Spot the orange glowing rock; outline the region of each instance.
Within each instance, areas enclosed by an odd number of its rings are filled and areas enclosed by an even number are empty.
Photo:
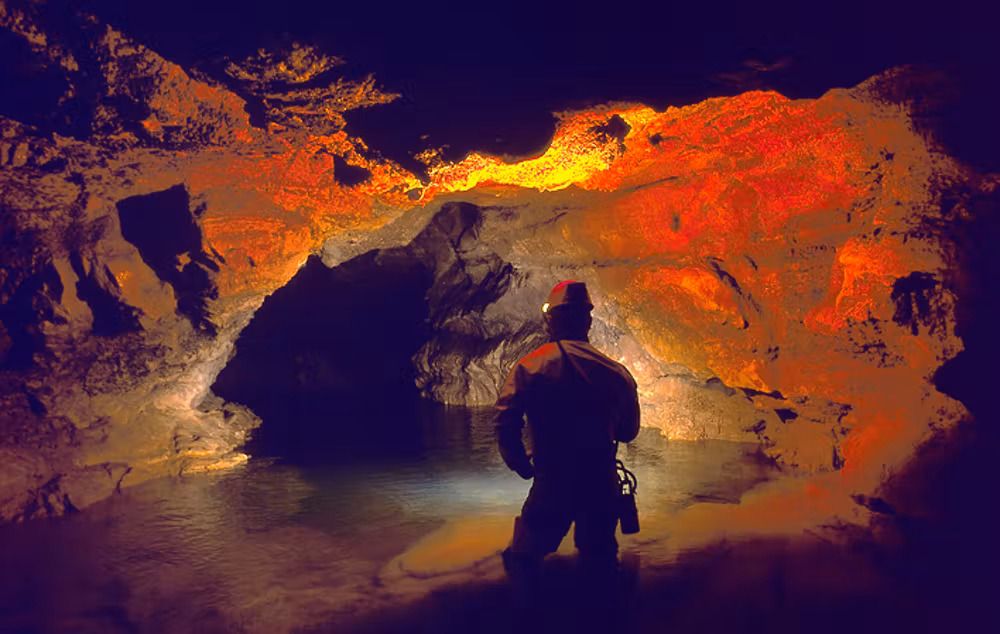
[[[227,264],[218,281],[220,291],[227,294],[247,290],[259,285],[280,285],[291,276],[315,245],[308,226],[301,222],[283,222],[278,218],[216,216],[204,220],[202,224],[206,242],[212,250],[222,255]],[[281,244],[275,245],[275,236],[281,236]],[[255,280],[253,285],[248,284],[251,279]]]
[[[141,124],[154,137],[163,138],[168,135],[175,143],[219,144],[246,141],[251,138],[249,119],[244,107],[245,102],[229,90],[194,79],[179,66],[149,53],[148,49],[110,28],[106,28],[98,44],[109,95],[126,97],[145,102],[151,113]],[[144,82],[135,81],[136,74],[142,74]],[[206,113],[211,113],[211,119],[206,120]]]
[[[542,155],[515,163],[475,154],[454,165],[436,164],[422,199],[488,185],[514,186],[514,190],[492,189],[507,200],[530,199],[515,188],[552,192],[574,187],[600,194],[562,221],[559,239],[603,267],[593,271],[626,327],[658,359],[698,369],[731,385],[850,403],[855,409],[841,428],[793,427],[771,434],[787,460],[812,469],[829,462],[857,463],[869,454],[848,443],[839,454],[839,433],[882,436],[878,428],[892,417],[878,399],[887,392],[905,393],[923,380],[955,345],[952,333],[943,331],[937,340],[915,339],[895,323],[891,293],[894,282],[912,271],[939,271],[944,264],[933,244],[898,238],[914,222],[909,215],[932,204],[928,147],[906,126],[904,113],[864,101],[865,88],[856,97],[840,92],[815,100],[792,101],[772,92],[755,92],[659,112],[641,106],[615,105],[562,115],[551,145]],[[914,443],[926,432],[919,414],[913,414],[907,442]],[[862,355],[858,336],[885,353],[879,358]],[[624,133],[607,134],[615,118],[624,123]]]
[[[741,317],[731,290],[723,285],[717,276],[702,268],[688,267],[679,269],[675,268],[649,268],[640,272],[634,283],[636,287],[653,299],[665,312],[672,313],[688,309],[692,306],[702,313],[701,317],[707,321],[714,321],[739,323]]]
[[[622,151],[617,141],[605,135],[598,134],[594,131],[615,114],[614,110],[598,109],[564,115],[548,149],[539,157],[511,163],[500,158],[474,153],[457,164],[436,166],[430,169],[431,183],[425,191],[425,196],[432,196],[439,192],[451,192],[468,191],[480,185],[497,184],[531,188],[541,191],[554,191],[585,182],[592,174],[608,169]]]
[[[896,279],[912,270],[903,264],[900,254],[903,250],[898,243],[894,249],[885,241],[873,240],[867,241],[851,238],[840,247],[832,270],[830,288],[836,292],[830,305],[824,304],[816,307],[806,318],[806,326],[818,330],[836,330],[844,327],[849,320],[863,321],[872,317],[890,319],[892,314],[888,290]]]
[[[474,152],[460,162],[430,164],[426,183],[392,162],[372,157],[364,142],[343,129],[344,112],[393,100],[367,80],[302,88],[341,61],[298,46],[282,59],[263,52],[226,70],[265,105],[267,124],[252,127],[242,98],[220,85],[201,80],[108,27],[92,41],[109,101],[125,97],[148,107],[148,117],[123,127],[113,109],[98,105],[93,139],[37,139],[13,125],[1,184],[28,231],[36,232],[58,257],[58,276],[72,282],[64,245],[72,222],[103,228],[82,250],[115,279],[113,295],[141,313],[150,348],[159,351],[149,375],[91,389],[97,397],[71,387],[44,406],[85,426],[97,420],[115,420],[108,443],[79,450],[82,463],[121,462],[149,475],[203,467],[213,459],[229,464],[246,431],[231,427],[221,413],[196,410],[228,356],[236,336],[263,298],[290,280],[308,256],[339,239],[339,255],[406,243],[440,204],[467,200],[490,208],[488,228],[461,237],[494,249],[520,276],[511,294],[572,274],[592,283],[610,354],[636,367],[648,423],[677,438],[703,428],[660,415],[664,367],[683,366],[759,415],[764,427],[731,430],[727,438],[752,439],[755,433],[793,470],[811,473],[838,470],[845,487],[876,487],[885,470],[904,461],[933,425],[949,424],[962,414],[961,407],[929,386],[928,377],[962,346],[954,334],[954,300],[940,288],[933,300],[943,316],[932,333],[897,320],[893,292],[896,281],[916,271],[939,277],[945,266],[937,236],[914,231],[922,216],[939,214],[935,181],[964,178],[962,170],[915,133],[906,109],[879,97],[873,84],[794,101],[774,92],[756,91],[658,112],[643,105],[618,103],[562,114],[549,147],[538,156],[515,161]],[[216,339],[184,329],[172,292],[122,236],[113,212],[119,200],[177,186],[185,187],[207,256],[218,268],[207,310],[221,328]],[[11,13],[0,16],[5,26],[72,72],[77,63],[51,46],[26,18]],[[64,310],[74,319],[45,327],[66,341],[87,338],[79,302]],[[771,506],[797,518],[794,499],[833,508],[817,490],[801,487]],[[43,152],[70,157],[73,175],[44,173],[30,160]],[[528,320],[526,298],[493,304],[489,318]],[[334,156],[370,175],[351,187],[337,181]],[[193,439],[182,449],[170,443],[182,418]],[[803,420],[787,423],[774,415],[779,402]],[[474,376],[484,394],[495,388],[483,372]],[[195,261],[191,253],[179,255],[178,264]]]

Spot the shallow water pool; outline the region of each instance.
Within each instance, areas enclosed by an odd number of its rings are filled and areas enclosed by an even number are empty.
[[[230,631],[281,632],[325,622],[378,607],[372,597],[383,590],[379,573],[389,561],[447,522],[473,516],[514,517],[530,485],[505,468],[495,448],[490,410],[440,409],[418,421],[419,432],[381,452],[376,438],[364,447],[340,447],[328,460],[297,464],[280,458],[252,459],[246,466],[223,473],[159,480],[139,485],[70,517],[2,528],[0,535],[0,631],[128,632],[133,631]],[[643,429],[638,439],[618,452],[639,478],[639,503],[642,518],[671,512],[698,501],[736,502],[744,491],[771,476],[771,468],[756,457],[755,446],[718,441],[689,442],[667,441],[654,430]]]

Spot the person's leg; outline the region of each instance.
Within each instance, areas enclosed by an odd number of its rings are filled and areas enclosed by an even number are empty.
[[[522,575],[538,568],[544,556],[556,550],[568,530],[573,517],[559,496],[546,495],[544,489],[536,484],[532,488],[522,507],[521,515],[516,518],[511,543],[502,553],[504,565],[509,575]]]
[[[538,540],[534,533],[526,527],[522,516],[517,516],[514,521],[514,528],[511,541],[507,548],[501,552],[504,569],[510,578],[518,580],[537,575],[542,559],[546,553],[537,545]]]
[[[541,585],[541,565],[545,555],[555,551],[569,528],[573,516],[562,510],[557,500],[539,493],[538,487],[533,486],[522,508],[521,515],[515,518],[513,535],[510,544],[502,553],[503,566],[511,583],[515,608],[518,616],[526,623],[536,623],[548,604]]]
[[[618,523],[618,514],[613,499],[609,498],[606,503],[588,504],[582,509],[576,513],[575,520],[574,539],[575,545],[579,552],[581,560],[605,565],[617,561],[618,544],[615,535]]]
[[[591,508],[578,513],[575,520],[574,539],[579,555],[578,562],[577,592],[580,599],[581,615],[596,629],[613,629],[620,618],[617,591],[618,561],[617,556],[618,545],[615,536],[618,519],[617,513],[613,510],[604,508]]]

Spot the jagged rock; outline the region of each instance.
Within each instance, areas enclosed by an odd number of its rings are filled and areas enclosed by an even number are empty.
[[[980,183],[912,129],[906,70],[893,70],[852,90],[833,90],[818,99],[791,101],[774,92],[755,91],[660,112],[630,103],[564,113],[548,150],[518,163],[474,153],[458,163],[431,163],[425,180],[377,157],[343,129],[342,112],[390,99],[366,82],[331,79],[317,93],[296,78],[325,78],[337,65],[304,49],[241,61],[215,79],[180,67],[85,14],[53,19],[45,2],[19,9],[0,5],[0,24],[54,87],[48,107],[0,119],[0,382],[2,393],[0,519],[64,512],[149,477],[227,466],[246,458],[239,450],[257,420],[251,410],[217,400],[209,389],[233,354],[233,344],[269,295],[276,295],[318,253],[327,266],[414,267],[421,271],[428,332],[412,353],[413,381],[424,394],[446,403],[487,404],[513,361],[541,340],[538,307],[554,280],[585,278],[596,301],[593,342],[631,367],[640,384],[644,422],[675,438],[759,439],[778,462],[799,473],[841,470],[838,487],[871,490],[935,428],[955,422],[964,410],[927,381],[962,346],[954,331],[955,300],[944,274],[948,212],[941,203],[941,183]],[[172,201],[164,227],[153,222],[161,201]],[[247,98],[265,109],[252,123]]]

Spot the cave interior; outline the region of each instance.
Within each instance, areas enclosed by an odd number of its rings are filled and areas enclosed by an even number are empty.
[[[531,12],[344,5],[173,2],[137,8],[119,0],[0,2],[0,247],[0,631],[411,631],[511,631],[522,625],[498,556],[528,485],[506,470],[496,453],[490,406],[509,367],[545,340],[539,307],[555,280],[585,278],[595,296],[593,343],[634,371],[645,428],[620,454],[643,475],[642,534],[624,537],[614,614],[581,603],[571,540],[548,563],[543,577],[552,609],[538,622],[552,631],[604,617],[633,631],[998,631],[993,603],[1000,514],[993,503],[1000,435],[992,382],[998,346],[1000,205],[997,40],[979,10],[873,7],[821,16],[767,10],[665,5],[643,16],[534,7]]]

